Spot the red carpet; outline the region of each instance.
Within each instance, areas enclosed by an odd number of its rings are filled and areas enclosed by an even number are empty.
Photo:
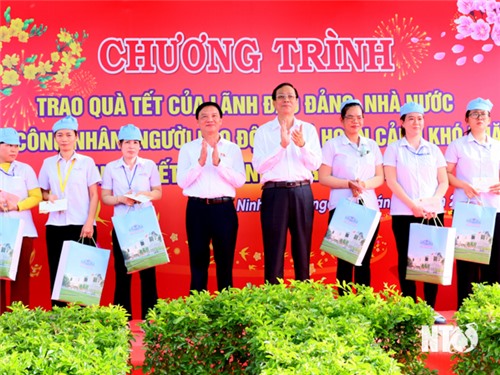
[[[451,353],[441,352],[437,353],[430,353],[427,362],[427,367],[431,369],[438,370],[439,375],[455,375],[452,370]],[[134,366],[141,366],[144,359],[144,351],[142,338],[144,333],[140,329],[137,324],[141,322],[140,320],[132,320],[130,323],[133,334],[135,339],[132,343],[131,361]],[[441,311],[441,313],[447,320],[447,324],[454,324],[452,317],[455,311]],[[143,374],[141,370],[132,370],[131,375],[141,375]]]

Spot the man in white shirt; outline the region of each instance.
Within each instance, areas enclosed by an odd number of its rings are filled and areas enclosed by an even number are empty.
[[[234,204],[235,188],[241,187],[245,183],[246,177],[242,154],[240,149],[236,144],[222,138],[219,133],[222,123],[222,112],[220,106],[213,102],[205,102],[198,107],[195,114],[202,137],[183,145],[179,154],[177,174],[177,183],[183,190],[183,194],[189,197],[186,212],[186,228],[190,258],[191,280],[190,291],[201,291],[207,289],[209,264],[210,260],[210,242],[212,242],[216,267],[218,291],[233,286],[232,273],[238,226],[238,218]]]
[[[312,172],[321,166],[322,154],[317,131],[314,125],[296,119],[294,115],[297,108],[298,91],[289,83],[281,83],[272,92],[273,105],[277,112],[277,118],[259,127],[255,135],[254,144],[253,167],[261,176],[262,187],[261,210],[261,223],[263,235],[265,270],[265,282],[276,283],[284,277],[284,254],[286,247],[287,230],[290,230],[291,240],[291,248],[296,280],[305,280],[309,278],[309,269],[314,207],[311,185],[313,178]]]

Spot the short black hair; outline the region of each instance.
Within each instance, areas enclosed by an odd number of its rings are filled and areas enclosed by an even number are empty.
[[[363,116],[363,118],[365,113],[362,105],[358,104],[360,103],[352,102],[354,103],[349,103],[345,105],[344,106],[341,110],[341,114],[340,114],[342,119],[345,119],[346,114],[349,108],[356,106],[360,107]]]
[[[290,83],[286,82],[284,82],[280,84],[273,90],[272,94],[272,98],[274,102],[276,100],[277,92],[279,89],[285,86],[290,86],[295,92],[296,97],[298,98],[298,92],[296,88]]]
[[[211,106],[216,107],[219,113],[221,119],[223,116],[222,111],[220,107],[217,103],[209,101],[203,103],[197,107],[195,114],[196,119],[198,120],[199,114],[202,109],[206,107]]]

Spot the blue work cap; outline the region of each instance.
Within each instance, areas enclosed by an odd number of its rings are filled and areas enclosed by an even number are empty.
[[[0,128],[0,143],[4,143],[10,145],[20,145],[20,140],[18,132],[13,128]]]
[[[78,123],[76,119],[72,116],[66,116],[66,117],[58,121],[54,124],[52,129],[53,133],[55,133],[60,130],[65,129],[77,131],[78,129]]]
[[[359,105],[362,109],[363,107],[360,101],[356,99],[348,99],[343,102],[342,101],[341,108],[341,112],[346,105],[350,104],[354,104]]]
[[[467,111],[472,110],[482,110],[491,111],[491,110],[493,106],[492,102],[488,99],[484,99],[479,97],[475,99],[470,101],[467,106]]]
[[[400,108],[400,114],[401,116],[405,115],[409,113],[417,113],[424,114],[424,110],[423,106],[415,102],[409,102],[405,104]]]
[[[140,129],[136,126],[132,124],[129,124],[122,126],[119,131],[118,136],[119,141],[126,141],[131,140],[142,141],[142,137]]]

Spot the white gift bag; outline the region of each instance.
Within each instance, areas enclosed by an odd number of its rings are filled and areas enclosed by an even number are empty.
[[[23,238],[24,220],[17,218],[12,218],[5,215],[0,215],[0,279],[5,279],[14,281],[16,278],[18,267]]]
[[[112,220],[114,227],[123,255],[128,274],[134,272],[159,265],[168,263],[169,259],[166,248],[153,205],[139,209],[128,211],[125,215],[113,216]]]
[[[452,225],[457,231],[455,242],[455,259],[484,264],[489,264],[491,255],[493,236],[497,212],[496,208],[473,204],[458,202],[454,204],[454,211]]]
[[[87,245],[74,241],[64,241],[53,290],[52,295],[52,299],[66,302],[73,302],[82,305],[96,305],[100,303],[102,292],[104,285],[110,254],[110,250],[103,249]]]
[[[363,260],[380,220],[381,214],[379,211],[371,209],[347,199],[343,199],[339,201],[328,227],[327,232],[320,247],[320,249],[332,255],[358,266],[362,264]],[[369,259],[364,261],[370,261]]]
[[[407,266],[406,275],[406,279],[445,285],[451,285],[453,272],[454,248],[456,229],[452,228],[421,224],[417,223],[411,223],[410,229]]]

